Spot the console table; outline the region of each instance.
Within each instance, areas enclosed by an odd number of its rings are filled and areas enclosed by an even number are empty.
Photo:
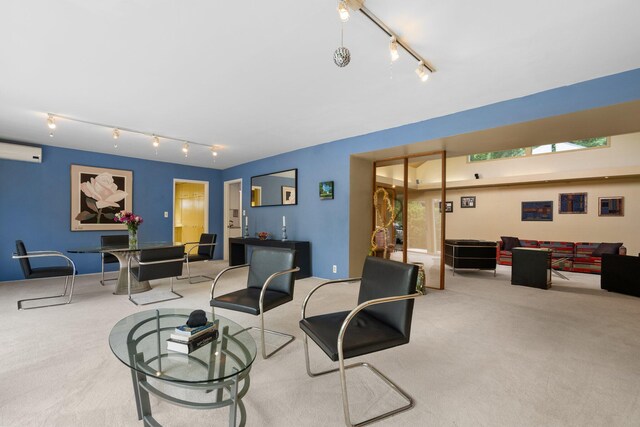
[[[493,270],[495,277],[496,271],[496,263],[497,243],[492,241],[488,241],[464,239],[458,239],[456,240],[450,239],[445,241],[445,264],[452,267],[454,276],[456,268],[484,269]]]
[[[242,265],[247,263],[247,246],[270,247],[293,249],[296,251],[296,261],[297,265],[300,269],[296,274],[296,279],[303,279],[311,276],[311,263],[310,242],[306,241],[300,241],[262,240],[255,238],[229,238],[229,266]]]
[[[512,265],[511,284],[533,287],[543,289],[548,289],[551,285],[551,275],[552,253],[551,249],[543,248],[516,247],[512,249]]]

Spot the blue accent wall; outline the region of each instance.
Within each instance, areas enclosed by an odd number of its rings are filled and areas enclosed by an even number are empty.
[[[76,164],[134,170],[134,211],[146,219],[139,232],[142,240],[170,240],[172,218],[163,219],[163,211],[172,212],[172,178],[210,180],[210,231],[222,236],[222,181],[242,178],[245,187],[242,193],[244,207],[249,217],[250,234],[265,230],[278,239],[281,235],[282,215],[286,216],[288,237],[292,240],[307,240],[311,242],[313,275],[321,277],[345,277],[349,269],[349,164],[351,155],[376,150],[596,108],[640,99],[640,69],[629,71],[416,123],[302,149],[248,163],[221,171],[191,167],[43,146],[44,163],[38,164],[0,160],[0,280],[10,280],[22,277],[17,261],[9,259],[16,239],[23,239],[30,250],[51,249],[64,251],[71,247],[92,245],[98,243],[100,232],[70,232],[70,214],[69,165]],[[298,169],[298,205],[250,208],[250,177],[294,168]],[[98,255],[73,255],[81,273],[96,272],[100,268]],[[318,182],[331,180],[336,184],[334,200],[319,200]],[[216,251],[217,258],[223,253],[221,245]],[[331,272],[332,265],[337,265],[337,275]]]
[[[100,256],[96,254],[66,254],[68,248],[100,245],[100,235],[126,233],[126,231],[70,231],[70,165],[75,164],[129,170],[133,170],[133,211],[145,219],[139,230],[139,241],[172,241],[173,216],[173,178],[205,181],[209,181],[209,231],[222,237],[223,205],[221,171],[217,170],[123,157],[47,146],[43,146],[43,164],[4,160],[0,160],[0,281],[24,278],[17,261],[10,258],[15,249],[15,239],[23,240],[28,250],[55,250],[63,252],[73,259],[80,274],[100,272]],[[216,248],[216,258],[222,258],[222,245]],[[164,211],[169,212],[169,217],[164,219]]]
[[[424,121],[294,151],[237,166],[223,171],[223,181],[242,178],[244,183],[249,183],[252,176],[298,167],[298,205],[290,206],[252,208],[250,204],[250,193],[245,187],[242,204],[249,217],[249,231],[251,236],[260,231],[268,231],[277,239],[281,234],[281,223],[283,214],[287,216],[287,232],[290,240],[307,240],[311,242],[313,275],[327,278],[346,277],[349,270],[349,164],[351,155],[492,128],[621,103],[640,99],[640,69],[588,81]],[[318,182],[332,180],[335,184],[335,200],[319,200]],[[332,265],[337,265],[337,274],[332,273]]]

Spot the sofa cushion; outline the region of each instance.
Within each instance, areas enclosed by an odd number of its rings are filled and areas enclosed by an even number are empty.
[[[603,242],[593,251],[592,256],[601,256],[604,254],[610,254],[617,255],[620,247],[622,246],[622,243],[605,243]]]
[[[515,237],[501,236],[502,243],[502,250],[506,251],[510,251],[515,247],[520,247],[521,245],[519,240],[518,237]]]

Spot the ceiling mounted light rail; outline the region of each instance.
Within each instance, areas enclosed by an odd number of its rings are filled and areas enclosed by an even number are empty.
[[[152,145],[157,153],[160,146],[160,140],[176,141],[182,144],[182,153],[187,157],[191,146],[198,146],[205,147],[212,151],[214,157],[218,156],[218,150],[223,146],[205,144],[184,140],[184,138],[180,138],[140,131],[132,129],[89,121],[53,113],[47,113],[47,125],[50,130],[50,136],[53,137],[53,131],[57,128],[56,123],[56,119],[81,123],[110,129],[112,138],[114,139],[114,148],[118,148],[118,141],[125,133],[141,135],[151,138]]]
[[[348,21],[349,17],[349,9],[360,12],[390,37],[389,49],[392,62],[397,60],[399,56],[398,50],[398,46],[401,47],[418,62],[418,68],[416,72],[421,81],[426,81],[429,76],[428,72],[432,73],[436,72],[436,68],[432,64],[419,54],[405,41],[404,41],[382,21],[377,17],[364,5],[365,0],[340,0],[338,4],[338,11],[340,18],[343,23]],[[346,65],[342,65],[335,63],[342,67]]]

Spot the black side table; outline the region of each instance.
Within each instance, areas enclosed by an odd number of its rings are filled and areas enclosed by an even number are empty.
[[[551,285],[551,268],[552,250],[544,248],[531,248],[517,247],[512,249],[512,267],[511,284],[533,287],[543,289],[548,289]]]

